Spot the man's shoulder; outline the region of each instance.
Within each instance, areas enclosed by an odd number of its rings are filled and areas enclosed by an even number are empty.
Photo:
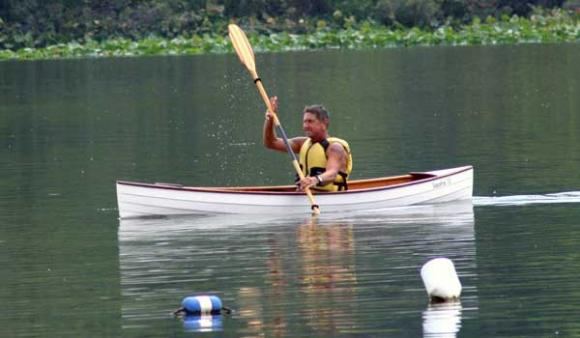
[[[331,142],[328,147],[326,151],[333,152],[346,153],[346,149],[345,149],[344,145],[339,142]]]
[[[327,139],[330,144],[330,146],[333,146],[343,148],[347,151],[351,150],[350,149],[350,147],[347,141],[341,138],[335,137],[330,137]]]

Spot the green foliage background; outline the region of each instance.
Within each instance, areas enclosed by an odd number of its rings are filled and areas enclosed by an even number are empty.
[[[563,8],[578,12],[580,5],[580,0],[539,0],[527,1],[505,0],[285,0],[65,0],[0,0],[0,50],[18,50],[24,48],[36,48],[71,42],[83,44],[119,39],[133,41],[148,38],[189,38],[206,34],[225,34],[227,22],[234,21],[241,23],[252,31],[264,34],[283,32],[300,34],[316,32],[322,28],[343,29],[360,26],[360,22],[369,22],[392,29],[418,27],[424,30],[434,31],[441,27],[456,27],[472,22],[476,19],[511,17],[527,17],[539,8]]]

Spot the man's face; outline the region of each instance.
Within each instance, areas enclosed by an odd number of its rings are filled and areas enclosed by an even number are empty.
[[[308,112],[305,112],[303,116],[303,129],[307,137],[315,139],[320,139],[324,138],[327,129],[325,123],[317,118],[316,115]]]

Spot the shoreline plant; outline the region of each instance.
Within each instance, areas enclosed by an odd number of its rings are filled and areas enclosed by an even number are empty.
[[[283,32],[270,32],[259,26],[242,23],[242,27],[248,30],[248,37],[257,52],[277,52],[301,50],[339,49],[370,49],[417,46],[441,46],[489,45],[527,43],[580,43],[580,13],[556,9],[551,11],[533,14],[528,18],[504,15],[497,19],[491,16],[483,20],[475,17],[470,24],[458,26],[447,24],[434,29],[397,27],[391,28],[369,20],[360,23],[354,22],[343,27],[334,27],[322,19],[307,24],[314,26],[311,31],[301,34]],[[96,57],[128,57],[162,55],[190,55],[234,53],[225,30],[228,22],[222,22],[215,25],[218,29],[215,33],[167,38],[151,36],[143,39],[113,38],[97,41],[89,38],[82,42],[59,43],[39,48],[26,47],[14,50],[8,49],[0,50],[0,60],[27,60]]]

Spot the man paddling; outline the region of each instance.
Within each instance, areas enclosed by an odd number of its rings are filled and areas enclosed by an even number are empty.
[[[348,143],[340,138],[330,137],[328,133],[329,117],[327,110],[321,104],[304,107],[303,114],[303,129],[306,136],[302,137],[295,137],[288,140],[293,152],[299,155],[299,161],[301,169],[305,177],[297,183],[299,190],[309,188],[319,191],[342,191],[348,189],[347,179],[352,169],[352,157]],[[263,142],[267,148],[283,152],[287,151],[283,139],[278,137],[274,131],[273,114],[267,110],[263,131]],[[273,111],[277,114],[278,104],[278,98],[273,96],[270,100]]]

